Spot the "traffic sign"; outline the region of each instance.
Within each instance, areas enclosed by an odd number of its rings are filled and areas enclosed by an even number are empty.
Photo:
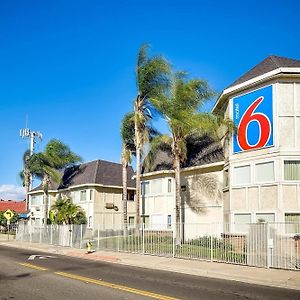
[[[3,213],[3,215],[8,221],[12,219],[14,215],[14,212],[9,209],[7,210]]]

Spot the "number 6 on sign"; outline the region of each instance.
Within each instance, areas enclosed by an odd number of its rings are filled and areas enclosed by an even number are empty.
[[[258,149],[273,145],[273,136],[272,123],[273,119],[272,108],[272,86],[267,87],[242,96],[233,99],[234,108],[233,113],[235,123],[238,128],[238,133],[234,137],[233,145],[234,147],[234,153],[250,150]]]

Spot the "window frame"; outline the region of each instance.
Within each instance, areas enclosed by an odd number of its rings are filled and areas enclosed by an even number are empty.
[[[300,178],[295,180],[289,179],[285,179],[285,162],[288,161],[292,161],[299,162],[299,166],[300,164],[300,159],[289,158],[285,158],[283,159],[282,168],[282,181],[288,183],[296,183],[300,182]]]
[[[254,183],[256,184],[273,183],[276,181],[275,166],[275,161],[273,160],[269,160],[271,161],[255,162],[254,165]],[[258,181],[257,178],[256,166],[259,165],[270,164],[272,163],[273,165],[273,180],[270,180]]]
[[[239,187],[252,185],[252,177],[253,173],[252,168],[250,163],[246,164],[245,164],[233,166],[232,179],[232,186],[235,187]],[[249,167],[249,182],[247,183],[236,183],[235,173],[235,169],[242,168],[244,167]]]
[[[87,200],[87,190],[86,189],[84,190],[80,190],[79,198],[79,202],[86,202]],[[85,193],[85,198],[86,199],[82,200],[82,194]]]

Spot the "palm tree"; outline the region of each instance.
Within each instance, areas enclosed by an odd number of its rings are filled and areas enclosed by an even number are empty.
[[[65,225],[74,224],[78,225],[87,223],[87,220],[84,211],[80,206],[73,204],[70,198],[66,197],[59,197],[51,207],[49,214],[51,222],[55,223],[56,224],[63,224]]]
[[[44,193],[44,224],[46,227],[48,218],[49,194],[49,188],[53,182],[58,183],[60,182],[62,175],[64,169],[73,165],[81,161],[80,157],[71,151],[69,147],[58,140],[52,139],[46,146],[44,152],[37,153],[32,155],[27,162],[27,167],[31,174],[36,177],[42,181],[42,186]]]
[[[147,131],[145,129],[151,118],[151,104],[150,100],[153,98],[159,99],[164,95],[168,88],[169,84],[169,79],[170,67],[167,61],[163,57],[159,56],[149,57],[148,53],[149,45],[145,44],[139,49],[136,70],[136,75],[137,95],[134,102],[134,131],[135,135],[134,139],[136,152],[136,227],[139,228],[140,220],[140,196],[141,184],[140,180],[141,172],[141,159],[143,154],[142,151],[145,144],[148,140]]]
[[[122,165],[122,178],[123,190],[122,194],[123,210],[124,235],[127,235],[128,226],[127,215],[127,180],[128,182],[127,173],[127,168],[131,161],[132,156],[135,152],[134,137],[134,113],[132,112],[126,114],[123,119],[121,123],[122,150],[122,155],[121,159]]]
[[[180,174],[181,164],[186,160],[187,150],[187,138],[192,134],[197,132],[202,134],[206,133],[212,136],[216,137],[219,129],[222,124],[229,126],[229,121],[225,120],[218,116],[207,113],[200,113],[199,110],[214,94],[214,93],[205,80],[195,79],[188,80],[186,73],[178,72],[174,74],[169,95],[162,99],[151,99],[152,102],[165,119],[168,125],[170,132],[170,136],[166,135],[160,136],[153,140],[151,153],[154,153],[162,147],[170,147],[173,160],[173,166],[175,173],[175,180],[176,192],[175,196],[176,228],[176,244],[179,245],[182,238],[182,234],[180,228],[180,221],[184,219],[180,214],[182,206],[180,192]]]

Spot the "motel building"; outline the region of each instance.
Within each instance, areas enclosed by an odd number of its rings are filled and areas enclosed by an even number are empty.
[[[222,142],[225,155],[205,164],[199,164],[195,163],[183,168],[181,175],[181,195],[184,203],[181,208],[184,212],[183,220],[190,228],[185,229],[187,236],[194,236],[200,231],[192,224],[207,223],[220,223],[227,224],[227,230],[232,233],[243,233],[247,223],[286,223],[295,222],[300,223],[300,61],[276,56],[269,56],[226,88],[218,98],[212,112],[223,114],[226,117],[231,118],[238,128],[238,133],[228,137]],[[175,221],[175,193],[174,174],[171,169],[159,168],[151,172],[144,173],[142,177],[142,186],[141,209],[146,227],[155,229],[172,228]]]

